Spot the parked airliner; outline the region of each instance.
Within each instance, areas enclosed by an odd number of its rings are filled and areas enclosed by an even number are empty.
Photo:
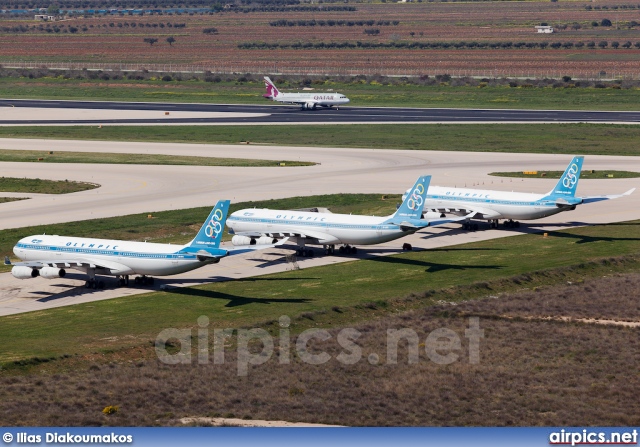
[[[351,102],[345,95],[336,92],[320,93],[286,93],[280,92],[270,79],[271,78],[265,76],[264,79],[266,87],[266,92],[263,96],[268,99],[279,102],[291,104],[296,104],[300,106],[302,110],[314,110],[318,107],[330,108],[335,106],[337,108],[341,105]]]
[[[427,217],[438,215],[443,218],[448,214],[461,216],[466,215],[474,219],[488,220],[492,228],[497,228],[500,219],[507,219],[504,223],[505,228],[519,227],[519,221],[513,219],[532,220],[539,219],[565,211],[574,210],[577,205],[618,198],[632,194],[635,188],[622,194],[597,196],[577,197],[576,192],[584,160],[584,156],[576,156],[570,162],[560,179],[552,190],[545,194],[538,194],[457,188],[431,186],[426,198],[424,209]],[[463,225],[464,229],[476,230],[478,226],[467,221]]]
[[[129,275],[142,275],[135,278],[136,283],[153,284],[153,278],[146,275],[163,276],[173,275],[196,269],[208,264],[217,263],[225,256],[274,246],[256,246],[237,248],[229,250],[220,248],[220,244],[230,203],[227,199],[217,203],[193,240],[184,246],[179,245],[72,237],[52,235],[34,235],[23,238],[13,248],[15,255],[25,262],[17,262],[12,269],[12,275],[22,280],[40,276],[47,279],[64,277],[67,269],[79,270],[87,274],[89,278],[84,285],[88,288],[104,288],[104,282],[96,279],[96,274],[116,276],[121,286],[129,283]],[[10,263],[7,257],[5,263]]]
[[[298,253],[303,256],[312,256],[314,252],[304,247],[308,245],[323,245],[327,254],[333,254],[337,244],[344,244],[338,250],[342,252],[356,253],[357,249],[351,245],[372,245],[394,240],[413,233],[423,228],[465,219],[465,217],[450,219],[435,219],[427,220],[422,218],[422,211],[431,176],[420,176],[396,212],[392,216],[382,217],[283,210],[257,209],[245,209],[234,212],[227,221],[230,234],[234,234],[231,243],[239,245],[271,243],[278,239],[287,238],[298,245]],[[411,249],[410,244],[405,244],[402,248]]]

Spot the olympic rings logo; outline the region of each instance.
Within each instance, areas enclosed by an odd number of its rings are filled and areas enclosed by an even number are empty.
[[[573,163],[569,168],[566,174],[563,178],[562,183],[564,187],[570,189],[574,187],[578,180],[577,172],[578,174],[578,168],[577,164]]]
[[[422,195],[424,193],[425,189],[423,184],[418,184],[411,194],[407,202],[407,205],[410,210],[419,210],[422,208],[424,201]]]
[[[205,233],[207,237],[215,239],[222,231],[222,226],[221,222],[223,215],[223,211],[217,208],[214,212],[212,217],[208,223],[205,229]]]

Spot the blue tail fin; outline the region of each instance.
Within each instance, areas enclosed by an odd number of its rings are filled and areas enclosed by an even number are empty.
[[[553,190],[548,193],[548,196],[575,196],[584,159],[584,156],[576,156],[571,161]]]
[[[215,206],[204,223],[196,236],[188,245],[187,247],[206,250],[209,249],[217,249],[219,246],[221,241],[230,203],[230,200],[220,200]]]
[[[410,191],[406,196],[405,199],[396,212],[392,217],[394,218],[409,219],[419,219],[421,218],[431,177],[430,175],[426,176],[420,176]]]

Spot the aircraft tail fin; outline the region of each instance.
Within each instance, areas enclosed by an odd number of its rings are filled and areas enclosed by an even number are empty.
[[[427,192],[431,178],[428,174],[427,176],[420,176],[415,183],[396,212],[392,217],[397,220],[397,218],[404,219],[420,219],[424,208]]]
[[[220,200],[214,207],[194,239],[188,244],[188,248],[203,249],[201,250],[214,249],[218,249],[222,238],[230,203],[230,200]]]
[[[576,156],[571,161],[553,190],[550,191],[547,196],[556,196],[568,197],[566,196],[574,197],[576,192],[581,172],[584,159],[584,156]]]
[[[265,76],[264,78],[266,89],[266,95],[262,95],[266,98],[272,99],[276,98],[279,94],[280,93],[276,86],[275,85],[268,76]]]

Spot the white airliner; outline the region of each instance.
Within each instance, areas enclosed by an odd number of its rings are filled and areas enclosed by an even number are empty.
[[[21,279],[35,278],[39,276],[48,279],[64,277],[67,269],[79,270],[87,274],[89,278],[84,285],[88,288],[104,288],[104,282],[96,279],[96,274],[116,276],[121,286],[129,283],[129,275],[142,275],[135,278],[135,283],[153,284],[153,278],[146,275],[163,276],[173,275],[196,269],[208,264],[217,263],[226,256],[269,247],[265,246],[240,247],[229,250],[219,248],[230,201],[224,200],[217,203],[193,240],[184,246],[177,245],[61,236],[34,235],[23,238],[13,248],[15,255],[25,262],[17,262],[12,269],[12,276]],[[7,258],[4,262],[10,264]]]
[[[298,245],[298,253],[303,256],[312,256],[314,252],[304,247],[308,245],[323,245],[327,254],[334,254],[335,244],[343,244],[338,251],[356,253],[357,249],[350,245],[372,245],[394,240],[413,233],[423,228],[465,219],[465,217],[450,219],[422,219],[422,210],[431,176],[420,176],[396,212],[392,216],[382,217],[268,209],[245,209],[234,212],[228,219],[229,234],[234,234],[232,244],[242,245],[271,243],[278,239],[287,238]],[[402,248],[411,249],[410,244],[405,244]]]
[[[263,96],[268,99],[279,102],[291,104],[296,104],[300,106],[302,110],[314,110],[318,107],[330,108],[335,106],[337,108],[341,105],[351,102],[345,95],[336,92],[320,93],[286,93],[280,92],[270,79],[271,78],[265,76],[264,79],[266,87],[266,92]]]
[[[519,222],[513,219],[532,220],[539,219],[565,211],[574,210],[577,205],[618,198],[629,195],[636,189],[634,188],[622,194],[614,195],[579,197],[575,196],[584,159],[582,155],[573,158],[554,188],[546,194],[538,194],[457,188],[453,188],[433,186],[429,188],[424,207],[426,217],[437,216],[443,217],[449,214],[461,216],[466,215],[474,219],[488,220],[492,228],[497,228],[500,219],[507,219],[504,223],[505,228],[519,227]],[[464,229],[477,230],[477,224],[473,224],[467,221],[463,225]]]

